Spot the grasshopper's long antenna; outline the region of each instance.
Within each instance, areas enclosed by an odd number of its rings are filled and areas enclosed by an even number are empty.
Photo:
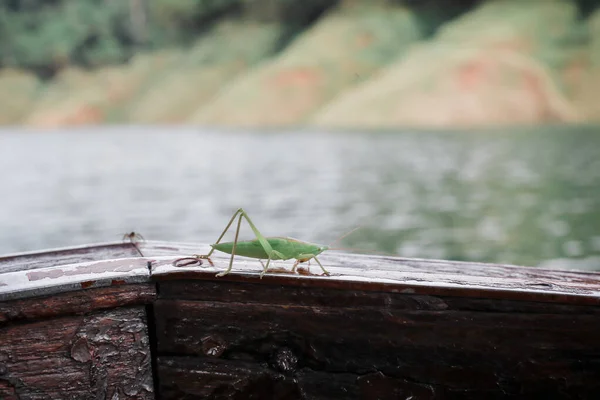
[[[387,253],[385,252],[368,249],[360,248],[353,248],[349,247],[345,248],[343,247],[339,247],[341,248],[331,248],[327,249],[330,250],[355,251],[360,252],[364,254],[372,254],[386,256],[394,256],[394,254]]]
[[[354,248],[344,247],[340,247],[338,248],[332,247],[333,244],[338,242],[342,239],[348,236],[357,230],[361,228],[361,226],[358,226],[340,237],[330,244],[328,250],[351,250],[355,251],[368,252],[372,254],[377,254],[386,256],[390,256],[390,254],[384,252],[366,249]]]
[[[362,227],[360,226],[359,226],[355,228],[341,236],[331,243],[329,244],[331,245],[328,246],[331,250],[333,245],[334,244],[338,242],[344,238],[348,236],[360,228]]]

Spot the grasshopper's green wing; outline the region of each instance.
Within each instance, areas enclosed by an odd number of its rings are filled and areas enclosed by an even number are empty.
[[[294,243],[289,241],[285,238],[275,237],[277,238],[265,238],[276,253],[277,254],[272,254],[271,259],[276,260],[280,259],[285,260],[295,258],[298,252]],[[235,250],[235,254],[241,256],[265,260],[269,258],[269,256],[262,244],[258,239],[250,241],[238,241]],[[212,245],[213,249],[229,254],[232,254],[234,242],[225,242]],[[280,253],[283,257],[283,258],[279,256]]]
[[[235,253],[240,256],[266,260],[269,258],[267,253],[261,243],[257,240],[253,240],[251,241],[238,241],[236,246]],[[234,242],[225,242],[211,245],[213,249],[229,254],[232,254]]]

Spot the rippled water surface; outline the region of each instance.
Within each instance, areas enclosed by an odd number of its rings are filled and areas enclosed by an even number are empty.
[[[343,240],[343,246],[382,251],[405,256],[566,267],[600,270],[600,132],[556,128],[538,132],[502,133],[327,133],[312,131],[265,133],[239,133],[167,128],[99,128],[68,131],[35,132],[11,129],[0,130],[0,254],[120,239],[124,232],[136,230],[149,239],[214,242],[236,207],[244,207],[264,234],[296,237],[326,244],[358,225],[362,228]],[[252,237],[248,228],[243,237]]]

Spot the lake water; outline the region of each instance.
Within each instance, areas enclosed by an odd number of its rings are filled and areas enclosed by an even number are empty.
[[[367,133],[332,133],[305,131],[258,133],[159,127],[115,127],[41,132],[6,128],[0,132],[0,254],[88,243],[120,240],[124,232],[136,230],[149,239],[213,243],[237,207],[245,208],[263,234],[290,236],[326,244],[357,226],[362,227],[342,241],[342,246],[378,251],[410,257],[433,258],[600,270],[600,132],[593,129],[547,129],[538,131],[449,133],[413,132]],[[244,238],[251,238],[251,230],[243,229]]]

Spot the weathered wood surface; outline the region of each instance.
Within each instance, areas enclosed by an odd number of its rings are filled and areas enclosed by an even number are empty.
[[[14,272],[19,271],[85,262],[123,258],[136,257],[140,255],[134,243],[126,242],[124,243],[112,243],[91,245],[87,245],[58,249],[47,251],[37,251],[4,256],[0,257],[0,273]]]
[[[145,308],[138,306],[93,313],[83,316],[63,317],[21,324],[13,324],[0,329],[0,398],[6,400],[29,399],[154,399],[153,384]]]
[[[149,282],[150,271],[146,260],[139,259],[141,254],[134,243],[114,243],[95,246],[83,246],[40,252],[32,252],[0,257],[0,301],[22,298],[28,298],[83,289],[131,283]]]
[[[415,294],[441,295],[495,299],[508,299],[553,302],[565,304],[591,304],[600,305],[600,273],[523,267],[507,265],[415,259],[326,252],[319,257],[324,266],[331,272],[331,276],[322,276],[318,265],[299,267],[300,273],[292,275],[289,271],[294,262],[275,262],[275,268],[261,280],[258,276],[263,269],[257,260],[236,256],[232,273],[227,277],[215,278],[215,274],[226,269],[230,256],[217,252],[213,254],[214,268],[205,261],[202,266],[172,267],[169,257],[208,253],[209,247],[163,242],[148,242],[139,246],[145,255],[161,261],[152,267],[152,278],[156,281],[176,279],[205,279],[216,281],[259,282],[264,285],[282,285],[316,287],[351,290],[371,290]]]
[[[84,263],[69,255],[58,264],[50,258],[23,272],[2,267],[18,265],[18,258],[0,259],[0,313],[0,332],[37,324],[36,318],[47,318],[46,323],[96,316],[99,309],[120,305],[142,304],[155,298],[151,285],[157,284],[158,298],[150,307],[151,337],[156,337],[155,347],[157,398],[172,399],[188,398],[361,399],[413,398],[417,399],[594,398],[600,391],[600,273],[548,270],[500,265],[324,253],[320,258],[332,276],[321,276],[319,266],[303,267],[298,275],[289,273],[292,262],[277,262],[274,269],[261,280],[259,261],[238,257],[230,275],[216,279],[215,274],[227,268],[228,255],[214,253],[214,265],[175,267],[171,263],[178,257],[207,253],[209,246],[160,242],[142,242],[136,247],[128,243],[121,245],[126,253],[108,261],[105,245],[97,257],[92,250],[81,253],[90,258]]]
[[[151,241],[136,244],[124,243],[101,245],[95,254],[93,248],[62,249],[49,254],[57,254],[56,260],[44,253],[33,253],[0,258],[0,301],[126,283],[138,283],[174,279],[203,279],[221,281],[259,282],[265,285],[305,286],[352,290],[375,290],[419,294],[454,295],[464,297],[531,300],[567,304],[600,304],[600,273],[555,270],[488,264],[344,254],[329,252],[319,256],[323,263],[332,273],[330,277],[321,276],[319,267],[300,266],[298,274],[290,274],[291,262],[278,262],[262,280],[258,279],[261,268],[259,261],[236,256],[232,273],[225,278],[215,278],[215,274],[225,269],[228,262],[228,256],[216,252],[213,256],[215,268],[204,262],[203,266],[174,267],[171,262],[180,257],[206,253],[210,248],[206,245]]]
[[[55,266],[0,274],[0,301],[32,297],[93,288],[126,284],[149,282],[150,274],[146,260],[142,259],[128,258],[130,259],[121,259],[89,262]]]

